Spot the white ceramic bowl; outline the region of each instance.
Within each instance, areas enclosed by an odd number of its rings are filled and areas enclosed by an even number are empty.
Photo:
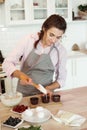
[[[1,95],[1,102],[6,106],[13,106],[18,105],[21,101],[23,97],[22,93],[17,92],[14,96],[9,96],[5,93]]]

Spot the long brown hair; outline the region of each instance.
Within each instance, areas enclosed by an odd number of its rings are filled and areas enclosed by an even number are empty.
[[[54,27],[55,27],[63,31],[63,33],[64,33],[67,27],[67,25],[65,19],[61,16],[56,14],[52,14],[54,15],[49,16],[44,22],[41,28],[41,30],[39,34],[39,38],[36,42],[35,40],[34,47],[35,48],[36,48],[39,41],[43,38],[44,34],[44,33],[43,29],[47,30],[46,31],[51,28]]]

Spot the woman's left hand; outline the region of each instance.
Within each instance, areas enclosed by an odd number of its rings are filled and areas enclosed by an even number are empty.
[[[48,94],[50,95],[54,94],[53,93],[50,89],[46,88]]]

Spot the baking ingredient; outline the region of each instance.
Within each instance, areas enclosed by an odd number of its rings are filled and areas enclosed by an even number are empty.
[[[12,110],[16,112],[22,113],[23,112],[27,109],[28,109],[28,106],[22,105],[18,105],[14,107],[13,108]]]
[[[39,118],[43,118],[44,117],[44,113],[45,112],[41,111],[37,113],[37,115]]]
[[[48,94],[43,94],[45,95],[41,95],[41,99],[43,103],[49,103],[50,101],[50,95]]]
[[[9,95],[6,93],[2,94],[1,97],[1,102],[6,106],[13,106],[18,105],[21,101],[23,97],[22,93],[18,92],[13,95]]]
[[[61,101],[60,100],[60,95],[58,94],[53,94],[52,97],[52,101],[57,102]]]
[[[33,115],[33,113],[31,109],[28,109],[24,111],[25,116],[29,116],[29,117]]]
[[[2,124],[10,125],[11,126],[15,126],[22,121],[21,120],[21,119],[17,117],[13,117],[11,116]]]
[[[36,108],[36,112],[39,112],[44,110],[44,108],[39,106],[37,107]]]
[[[30,103],[33,105],[37,105],[39,100],[39,98],[37,97],[31,97],[30,99]]]

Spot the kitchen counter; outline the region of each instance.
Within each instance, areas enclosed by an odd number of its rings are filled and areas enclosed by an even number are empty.
[[[70,51],[66,52],[68,53],[68,58],[74,58],[83,57],[87,57],[87,50],[81,50],[79,51]]]
[[[59,111],[57,110],[63,110],[71,112],[78,114],[87,118],[87,87],[82,87],[78,88],[67,90],[60,91],[57,93],[61,95],[61,101],[57,103],[52,102],[45,104],[44,104],[40,102],[39,103],[39,104],[37,105],[42,106],[46,108],[51,111],[51,113],[55,114]],[[62,130],[83,130],[81,129],[85,128],[85,130],[87,130],[87,121],[80,127],[72,127],[59,124],[58,122],[51,118],[47,121],[41,124],[41,125],[43,129],[44,130],[59,130],[57,129]],[[9,111],[12,109],[9,107],[4,106],[0,101],[0,121],[2,121],[8,117],[14,115],[12,116],[16,116],[20,117],[20,115],[18,114],[13,114],[13,112]],[[21,103],[22,104],[28,105],[28,106],[32,107],[29,102],[29,97],[24,97]],[[1,126],[1,130],[13,130],[10,128],[6,128],[8,127]],[[28,122],[24,122],[21,126],[25,125],[29,125],[29,123]],[[37,95],[38,97],[40,96],[38,95]]]

